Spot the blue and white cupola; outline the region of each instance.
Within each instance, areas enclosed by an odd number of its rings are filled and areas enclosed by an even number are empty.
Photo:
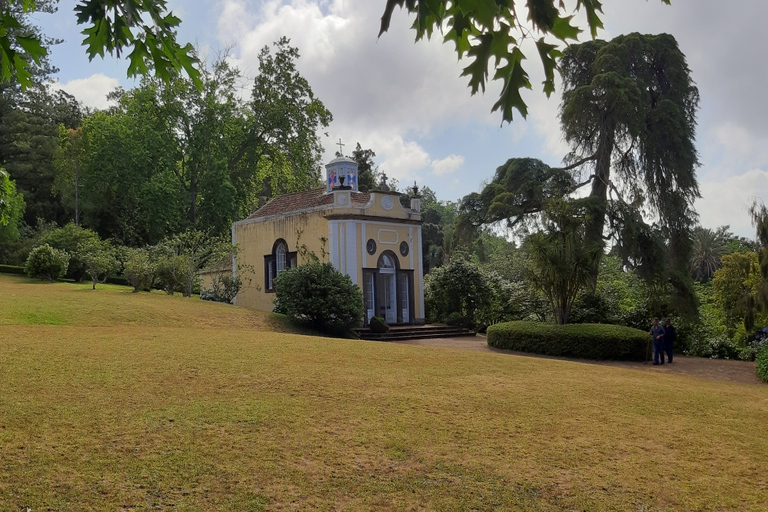
[[[358,169],[356,161],[350,158],[343,156],[338,156],[326,165],[326,193],[330,193],[335,189],[342,187],[346,190],[350,190],[356,192],[358,191]]]

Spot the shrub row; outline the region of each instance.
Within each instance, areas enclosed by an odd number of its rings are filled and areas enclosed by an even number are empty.
[[[602,324],[580,324],[558,325],[539,322],[515,321],[490,326],[487,331],[487,344],[492,347],[545,355],[603,360],[644,360],[646,356],[648,333],[639,330],[622,326]]]
[[[0,273],[17,274],[24,274],[24,267],[22,266],[8,265],[4,265],[0,264]]]
[[[760,378],[768,383],[768,345],[764,345],[760,350],[757,355],[756,362],[757,360],[757,373]]]

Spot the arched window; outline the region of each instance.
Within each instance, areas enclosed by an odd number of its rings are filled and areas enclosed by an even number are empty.
[[[377,266],[380,270],[393,272],[399,268],[399,262],[395,254],[391,251],[384,251],[380,256],[378,260]]]
[[[274,292],[274,280],[280,272],[297,266],[297,252],[289,252],[287,243],[282,239],[278,239],[274,244],[271,254],[265,255],[265,292]]]

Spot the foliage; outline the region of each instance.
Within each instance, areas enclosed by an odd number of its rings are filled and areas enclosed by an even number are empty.
[[[86,273],[85,263],[82,248],[99,246],[100,240],[97,233],[89,229],[86,229],[71,222],[62,227],[55,227],[42,233],[39,239],[39,244],[47,244],[54,248],[65,251],[70,256],[68,275],[78,281],[82,280]]]
[[[17,274],[24,274],[24,267],[15,265],[8,265],[0,264],[0,273]]]
[[[768,382],[768,343],[761,348],[756,358],[757,364],[757,373],[760,378],[764,381]]]
[[[385,333],[389,331],[390,327],[386,322],[384,318],[380,317],[373,316],[369,321],[369,327],[372,332],[377,333]]]
[[[96,290],[96,284],[106,282],[107,278],[116,273],[120,270],[120,264],[116,256],[116,249],[107,241],[99,241],[88,241],[80,245],[77,250],[79,256],[82,260],[87,275],[91,278],[92,284],[92,289]]]
[[[590,213],[585,202],[552,201],[544,213],[544,230],[530,235],[526,242],[529,246],[533,265],[532,282],[547,296],[555,319],[558,324],[567,324],[570,312],[581,290],[590,284],[592,277],[592,270],[602,254],[602,246],[592,243],[585,235],[585,221]]]
[[[352,154],[352,158],[356,161],[358,169],[358,190],[361,192],[368,192],[374,190],[377,182],[381,176],[377,166],[374,164],[373,159],[376,155],[372,149],[363,149],[358,141],[356,147]]]
[[[139,0],[84,0],[75,7],[77,23],[85,26],[82,33],[86,36],[83,42],[90,61],[97,55],[104,57],[105,52],[118,57],[130,48],[128,73],[129,77],[148,73],[151,68],[162,79],[168,79],[173,72],[186,71],[195,81],[199,74],[193,48],[189,43],[182,48],[176,41],[176,32],[181,20],[168,11],[166,0],[143,1]],[[39,9],[39,2],[32,0],[11,0],[7,3],[14,9],[6,9],[0,20],[0,81],[7,81],[15,77],[24,88],[32,85],[32,77],[27,69],[31,62],[40,63],[48,54],[44,38],[33,32],[23,31],[25,17]]]
[[[469,325],[474,327],[478,319],[478,313],[491,304],[493,291],[488,280],[479,267],[462,255],[455,255],[449,263],[433,270],[425,279],[425,301],[429,318],[438,321],[444,320],[452,313],[457,313],[465,317]]]
[[[56,170],[53,187],[62,198],[62,202],[74,211],[74,221],[76,225],[80,225],[80,199],[81,177],[82,172],[86,166],[82,126],[74,129],[59,125],[59,146],[54,154],[53,163]]]
[[[22,194],[17,191],[15,183],[4,169],[0,167],[0,247],[6,247],[20,238],[20,234],[19,227],[22,221],[24,212],[26,207]]]
[[[275,278],[276,309],[285,313],[289,318],[308,325],[323,332],[334,334],[343,334],[360,325],[363,318],[363,307],[362,294],[359,288],[353,284],[349,276],[340,273],[329,263],[310,262],[282,272]]]
[[[131,285],[134,287],[134,293],[141,291],[150,291],[154,281],[157,270],[157,264],[150,250],[146,248],[135,248],[129,250],[123,262],[123,274]]]
[[[752,329],[757,321],[758,315],[762,315],[762,319],[765,325],[765,317],[768,313],[768,206],[755,200],[749,210],[754,225],[756,229],[756,238],[759,245],[757,254],[758,258],[757,270],[754,274],[755,288],[748,296],[744,324],[747,329]]]
[[[691,271],[693,279],[702,282],[706,282],[713,277],[716,271],[721,265],[721,258],[732,251],[727,243],[734,237],[729,231],[728,226],[721,226],[715,230],[697,226],[693,231],[692,235],[693,239],[693,247],[690,264]]]
[[[491,79],[503,81],[502,94],[491,110],[500,110],[504,121],[512,122],[512,109],[517,109],[524,118],[527,114],[527,107],[520,94],[521,89],[532,87],[523,65],[524,55],[519,48],[523,40],[533,38],[534,32],[542,36],[535,42],[544,70],[545,79],[543,90],[549,96],[555,89],[555,71],[558,67],[557,59],[562,56],[561,46],[578,39],[581,29],[573,24],[574,14],[569,15],[563,2],[558,6],[551,0],[529,0],[525,6],[491,0],[387,0],[381,23],[380,35],[388,30],[395,7],[399,6],[416,15],[412,28],[416,31],[417,40],[431,37],[436,29],[443,35],[444,42],[453,42],[459,59],[466,57],[471,60],[461,75],[469,77],[469,86],[473,95],[480,90],[485,91],[491,64],[495,70]],[[603,26],[601,18],[602,4],[601,0],[578,0],[574,10],[584,12],[592,39]],[[526,10],[527,16],[521,14]]]
[[[758,268],[758,255],[752,252],[746,253],[734,253],[723,256],[721,267],[715,272],[713,280],[713,292],[716,303],[723,315],[724,324],[731,334],[737,329],[738,325],[745,322],[751,297],[757,293],[761,280]],[[757,311],[757,319],[762,322],[767,319]]]
[[[202,290],[200,295],[202,299],[231,304],[241,289],[251,284],[255,272],[252,266],[239,263],[237,265],[236,272],[232,272],[228,261],[223,261],[222,264],[212,266],[208,268],[212,273],[210,289]]]
[[[645,358],[648,336],[647,332],[622,326],[598,324],[582,324],[560,325],[546,323],[518,321],[498,324],[489,327],[487,331],[488,345],[492,347],[554,356],[571,357],[601,360],[605,359],[618,360],[641,360]]]
[[[202,231],[194,230],[189,230],[166,239],[155,248],[157,256],[157,275],[160,286],[170,295],[177,291],[182,293],[184,297],[189,297],[198,286],[199,282],[199,271],[205,268],[210,264],[232,257],[236,249],[222,237],[212,237]]]
[[[25,273],[31,277],[35,277],[53,282],[62,277],[66,273],[70,258],[65,251],[54,248],[47,244],[43,244],[33,249],[29,255],[25,265]]]
[[[682,53],[672,36],[630,34],[607,41],[596,41],[568,46],[562,57],[563,98],[560,110],[560,120],[565,139],[572,148],[565,168],[553,168],[535,159],[513,159],[497,169],[494,178],[480,194],[471,194],[462,200],[462,214],[474,225],[504,222],[509,226],[535,226],[550,203],[569,198],[585,187],[590,186],[583,236],[586,245],[603,247],[606,235],[613,240],[614,251],[630,266],[637,268],[641,277],[666,289],[668,284],[677,308],[694,317],[696,307],[689,270],[691,252],[690,233],[696,218],[692,202],[699,196],[695,172],[698,162],[694,141],[699,96]],[[599,256],[592,267],[592,283],[597,282]],[[650,215],[659,220],[650,226],[645,219]]]

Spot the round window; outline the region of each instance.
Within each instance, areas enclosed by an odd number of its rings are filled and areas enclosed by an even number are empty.
[[[372,255],[376,253],[377,246],[375,241],[372,239],[368,239],[366,247],[368,254]]]
[[[400,245],[400,252],[402,256],[407,256],[409,253],[409,247],[407,242],[403,241]]]

